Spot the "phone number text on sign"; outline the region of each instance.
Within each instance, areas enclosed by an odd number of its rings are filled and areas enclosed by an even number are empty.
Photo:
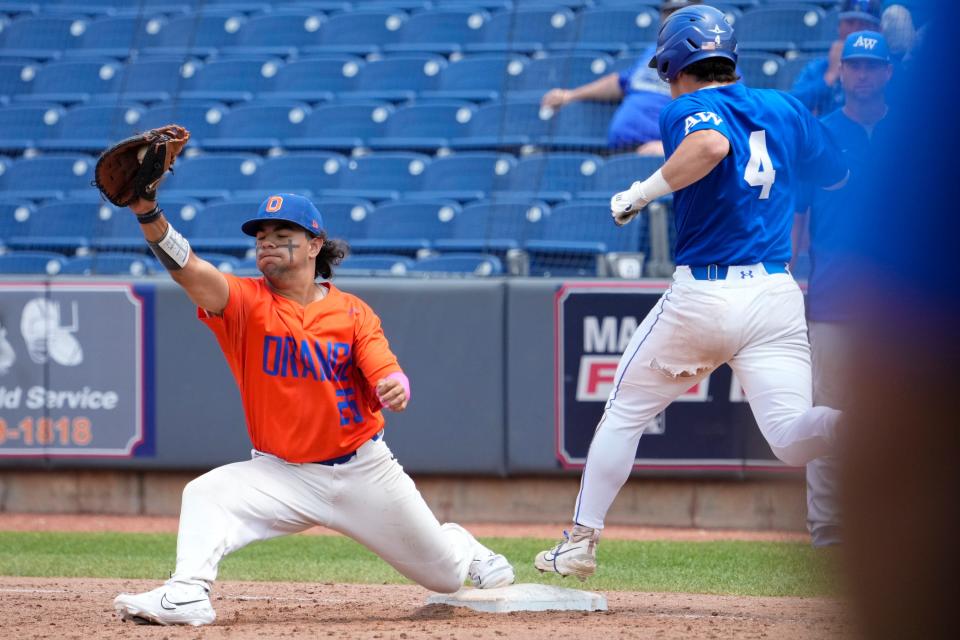
[[[20,441],[27,447],[38,445],[43,446],[56,445],[64,447],[71,446],[86,447],[93,441],[93,428],[91,420],[85,417],[52,417],[44,416],[38,418],[30,417],[22,418],[17,425],[8,425],[5,419],[0,418],[0,446],[12,441]]]
[[[0,282],[0,457],[129,457],[153,456],[153,386],[152,382],[153,350],[152,308],[154,295],[152,286],[130,283],[64,283]]]

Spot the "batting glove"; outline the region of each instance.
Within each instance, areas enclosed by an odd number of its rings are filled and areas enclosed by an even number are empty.
[[[628,190],[615,194],[611,199],[611,214],[615,223],[619,226],[627,225],[649,202],[641,190],[642,182],[635,182]]]

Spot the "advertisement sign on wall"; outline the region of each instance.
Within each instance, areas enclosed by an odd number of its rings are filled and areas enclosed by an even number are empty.
[[[580,468],[584,466],[590,442],[614,383],[618,362],[637,327],[667,288],[668,282],[638,282],[634,283],[591,283],[564,285],[558,290],[555,309],[556,433],[556,453],[564,468]],[[742,392],[729,367],[723,366],[689,390],[646,426],[636,454],[635,469],[739,470],[743,469],[781,471],[788,469],[775,458],[761,435]]]
[[[121,284],[37,283],[0,283],[0,457],[116,457],[153,456],[153,346],[152,315],[153,292],[149,287]]]

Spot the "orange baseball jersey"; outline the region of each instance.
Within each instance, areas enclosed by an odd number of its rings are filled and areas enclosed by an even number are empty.
[[[271,291],[262,278],[242,278],[226,275],[229,286],[228,305],[218,317],[198,308],[198,316],[214,332],[239,386],[252,445],[258,450],[295,463],[323,461],[350,453],[379,431],[384,423],[375,389],[378,380],[401,369],[383,333],[378,316],[363,301],[326,283],[327,296],[304,307]]]

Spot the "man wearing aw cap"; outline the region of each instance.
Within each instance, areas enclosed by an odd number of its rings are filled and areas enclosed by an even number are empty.
[[[885,152],[874,144],[877,131],[883,127],[887,113],[885,89],[892,76],[891,58],[886,38],[877,31],[861,31],[849,34],[844,43],[840,73],[845,99],[844,106],[821,119],[842,150],[851,170],[850,181],[843,188],[833,191],[809,188],[800,198],[795,225],[795,237],[801,245],[804,230],[808,228],[812,267],[806,302],[809,336],[811,346],[815,405],[845,409],[847,395],[849,338],[849,295],[855,288],[850,281],[852,270],[842,239],[843,221],[858,205],[854,194],[863,189],[871,189],[870,176],[863,174],[873,154]],[[813,546],[822,547],[840,542],[840,515],[837,503],[836,466],[831,458],[819,458],[806,465],[808,521]]]

